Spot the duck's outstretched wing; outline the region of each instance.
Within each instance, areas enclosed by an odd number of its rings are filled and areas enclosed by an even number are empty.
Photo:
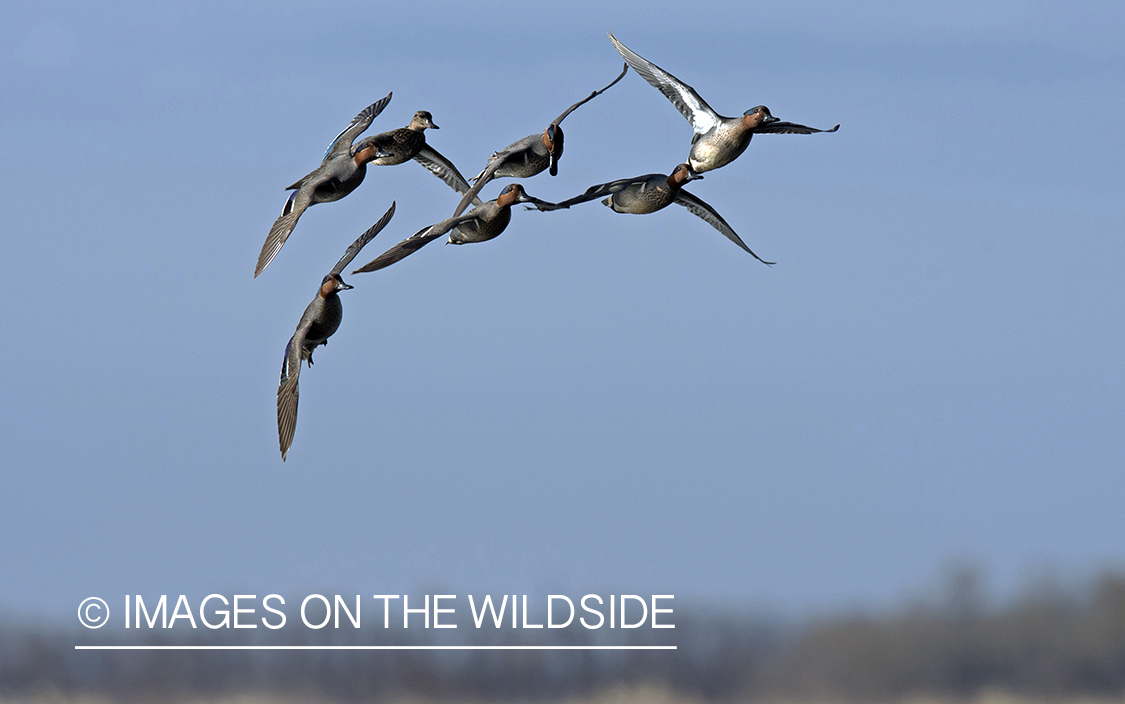
[[[379,270],[397,262],[405,258],[430,242],[444,235],[458,225],[477,218],[472,211],[468,214],[449,218],[431,226],[425,227],[392,247],[367,264],[351,273],[356,274]]]
[[[349,152],[356,137],[364,132],[389,103],[393,94],[389,92],[386,97],[372,104],[359,113],[351,122],[331,143],[325,153],[322,163],[334,155]]]
[[[471,188],[466,180],[451,162],[426,143],[413,158],[459,193],[467,193]],[[482,201],[474,197],[473,204],[480,205]]]
[[[659,67],[640,56],[625,46],[610,32],[609,37],[626,62],[644,79],[663,93],[691,123],[696,134],[706,133],[719,124],[721,118],[701,97],[693,88]]]
[[[782,121],[774,121],[754,129],[754,133],[797,134],[826,133],[836,132],[840,126],[838,123],[834,128],[826,129],[818,129],[795,123]]]
[[[332,269],[330,274],[340,274],[351,262],[368,242],[376,236],[389,222],[393,216],[396,208],[396,203],[393,201],[387,212],[370,228],[348,247],[343,256]]]
[[[701,218],[737,245],[763,263],[771,266],[776,262],[769,262],[762,259],[750,249],[728,223],[708,204],[692,194],[681,188],[674,199],[675,203],[684,207],[693,214]]]
[[[458,215],[463,212],[484,186],[494,178],[495,172],[514,158],[521,155],[525,162],[528,158],[528,150],[537,142],[543,138],[543,133],[537,133],[526,137],[493,154],[490,158],[484,170],[474,178],[474,184],[461,200],[454,212],[454,216]],[[550,125],[557,126],[574,110],[611,87],[623,78],[628,69],[628,64],[625,64],[621,73],[609,84],[603,88],[592,93],[587,97],[571,106],[554,120]],[[553,166],[555,162],[552,157],[552,176],[556,173],[557,167]]]
[[[595,91],[582,100],[572,105],[555,119],[552,124],[557,125],[561,123],[569,114],[582,105],[607,90],[621,80],[627,72],[630,64],[626,63],[623,68],[622,72],[609,84],[603,88]]]
[[[283,214],[276,219],[264,243],[258,258],[254,275],[255,278],[273,261],[290,235],[303,211],[309,206],[310,200],[304,190],[299,190],[291,195],[283,210]]]
[[[287,345],[282,367],[277,395],[277,414],[280,451],[284,462],[291,446],[294,435],[297,416],[299,391],[298,382],[302,358],[301,352],[306,335],[312,323],[311,317],[307,319],[303,318],[301,323]]]

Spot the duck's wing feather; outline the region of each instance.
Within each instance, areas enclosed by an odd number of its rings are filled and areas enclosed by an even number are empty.
[[[840,128],[839,124],[830,129],[818,129],[795,123],[782,121],[777,121],[762,126],[753,130],[757,133],[794,134],[828,133],[835,132]]]
[[[340,274],[358,254],[366,244],[378,234],[389,222],[393,216],[397,204],[393,201],[387,212],[370,228],[348,247],[343,256],[331,270],[331,274]]]
[[[413,158],[459,193],[467,193],[471,188],[466,180],[451,162],[426,143]],[[474,197],[473,201],[474,205],[480,205],[482,201]]]
[[[392,247],[367,264],[351,273],[355,274],[379,270],[405,258],[430,242],[444,235],[461,223],[475,219],[476,215],[472,212],[456,217],[452,217],[430,226],[425,227]]]
[[[299,218],[308,205],[309,201],[308,197],[300,197],[303,193],[299,191],[292,195],[282,215],[277,218],[266,238],[258,258],[254,275],[255,279],[263,271],[277,255],[294,228]]]
[[[301,352],[307,332],[312,323],[312,318],[304,318],[287,345],[282,367],[277,395],[277,413],[280,450],[284,461],[292,443],[297,417],[299,390],[298,384],[301,362]]]
[[[659,67],[640,56],[619,42],[611,32],[609,37],[626,62],[644,79],[663,93],[691,123],[696,134],[701,134],[711,131],[722,119],[701,97],[693,88]]]
[[[319,176],[323,171],[323,167],[327,157],[322,163],[322,165],[315,170],[306,175],[296,182],[286,188],[285,190],[295,190],[299,189],[315,177]]]
[[[343,131],[335,138],[326,151],[323,160],[324,161],[337,154],[349,152],[356,137],[365,131],[391,100],[392,93],[388,93],[386,97],[372,104],[359,113]]]
[[[650,175],[645,175],[631,178],[621,179],[610,182],[592,186],[582,194],[558,203],[546,203],[536,206],[541,210],[552,210],[564,208],[568,208],[573,205],[585,202],[616,193],[638,183],[647,181]]]
[[[675,197],[674,202],[684,207],[693,214],[701,218],[737,245],[763,263],[772,266],[775,262],[769,262],[762,259],[750,249],[728,223],[708,204],[692,194],[681,188]]]
[[[582,105],[607,90],[621,80],[627,72],[630,64],[626,63],[623,68],[622,72],[609,84],[603,88],[595,91],[582,100],[572,105],[554,120],[552,124],[557,125],[561,123],[569,114]]]

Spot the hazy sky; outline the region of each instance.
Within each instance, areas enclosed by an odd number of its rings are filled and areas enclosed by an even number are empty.
[[[653,593],[788,613],[896,601],[925,589],[951,560],[978,561],[1001,594],[1045,568],[1079,576],[1125,565],[1125,47],[1125,10],[1120,3],[959,2],[909,8],[895,2],[751,4],[554,2],[550,12],[519,3],[338,4],[328,13],[317,3],[5,3],[0,33],[0,183],[9,200],[0,257],[10,356],[1,375],[0,610],[68,620],[86,595],[332,592]],[[347,199],[307,210],[278,259],[255,281],[254,260],[291,184],[316,166],[329,142],[364,105],[395,92],[368,134],[403,126],[421,108],[441,127],[427,141],[471,176],[493,151],[536,131],[622,68],[606,30],[694,87],[723,115],[766,104],[778,118],[839,130],[838,134],[758,136],[740,159],[687,188],[714,206],[772,268],[765,267],[679,206],[646,216],[617,215],[596,202],[553,213],[515,211],[509,230],[493,242],[457,247],[435,244],[385,271],[348,277],[343,326],[301,376],[300,418],[287,463],[279,455],[274,398],[285,345],[320,281],[350,243],[396,200],[398,213],[356,264],[453,211],[459,197],[416,163],[370,169],[365,183]],[[634,74],[568,117],[561,172],[524,181],[529,194],[557,201],[614,178],[669,171],[687,156],[692,128],[663,96]]]

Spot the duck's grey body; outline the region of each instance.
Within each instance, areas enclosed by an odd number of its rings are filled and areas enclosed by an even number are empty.
[[[751,250],[727,222],[707,203],[682,188],[687,181],[704,178],[684,163],[677,166],[670,175],[650,174],[618,180],[593,186],[579,196],[540,208],[546,210],[565,208],[605,196],[602,203],[618,213],[639,214],[653,213],[674,203],[685,207],[688,211],[704,220],[742,249],[767,265],[773,264],[762,259]]]
[[[613,86],[624,76],[628,69],[626,64],[622,71],[610,84],[572,105],[549,124],[543,132],[529,135],[492,154],[483,170],[473,179],[475,183],[462,199],[454,212],[454,216],[460,215],[470,202],[488,182],[498,177],[527,178],[549,169],[552,176],[557,175],[559,161],[563,153],[564,139],[561,123],[571,112]]]
[[[551,151],[544,132],[530,135],[514,142],[490,157],[486,166],[474,179],[474,184],[483,180],[488,173],[488,180],[501,177],[518,178],[527,178],[538,174],[547,169],[551,161]],[[557,152],[561,157],[561,148]]]
[[[517,203],[531,203],[541,210],[553,209],[555,204],[542,201],[527,194],[519,184],[510,184],[495,200],[486,202],[467,213],[449,218],[420,230],[410,237],[393,246],[374,260],[353,272],[353,274],[373,271],[384,268],[403,259],[434,240],[448,233],[450,245],[482,242],[495,238],[506,229],[511,219],[511,206]]]
[[[394,214],[396,204],[392,203],[391,207],[380,220],[350,245],[336,265],[323,279],[317,294],[306,308],[294,333],[287,344],[277,394],[277,413],[280,450],[284,461],[291,446],[295,430],[298,406],[299,390],[298,384],[301,365],[303,361],[313,366],[312,354],[316,347],[327,344],[327,339],[338,330],[342,320],[342,305],[337,293],[353,288],[342,280],[340,274],[366,244],[384,228]]]
[[[361,111],[330,145],[319,167],[286,189],[293,190],[284,207],[282,215],[276,219],[264,243],[257,262],[254,277],[258,276],[269,264],[285,243],[303,212],[311,205],[339,200],[354,191],[364,181],[367,163],[376,158],[379,152],[370,145],[353,145],[355,138],[365,131],[391,100],[392,93]]]

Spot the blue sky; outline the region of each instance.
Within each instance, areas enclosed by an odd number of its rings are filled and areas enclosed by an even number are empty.
[[[9,309],[9,358],[0,381],[0,440],[6,456],[0,518],[0,611],[66,618],[86,595],[294,592],[401,593],[444,584],[460,593],[674,593],[679,601],[735,603],[784,614],[894,602],[926,588],[951,560],[977,561],[1001,595],[1045,568],[1076,576],[1125,565],[1125,373],[1125,248],[1124,11],[1118,3],[780,4],[735,9],[709,2],[613,6],[589,2],[532,11],[522,4],[410,6],[233,4],[8,5],[0,32],[0,150],[8,204],[0,276]],[[518,211],[500,239],[461,247],[432,246],[382,272],[347,277],[344,324],[303,377],[294,447],[283,465],[276,444],[275,390],[285,344],[320,281],[348,245],[396,200],[397,215],[356,263],[452,212],[458,196],[416,164],[375,168],[346,200],[309,209],[271,268],[253,280],[254,259],[293,182],[316,166],[326,146],[360,109],[392,90],[395,96],[369,133],[400,127],[422,108],[441,126],[426,139],[470,176],[494,150],[535,131],[621,70],[606,31],[687,82],[723,115],[766,104],[778,118],[839,130],[835,135],[759,136],[740,159],[687,188],[714,206],[773,268],[764,267],[680,207],[645,216],[617,215],[595,202],[556,213]],[[560,173],[523,182],[532,196],[559,201],[604,180],[670,170],[687,156],[691,127],[657,91],[634,74],[568,117]]]

